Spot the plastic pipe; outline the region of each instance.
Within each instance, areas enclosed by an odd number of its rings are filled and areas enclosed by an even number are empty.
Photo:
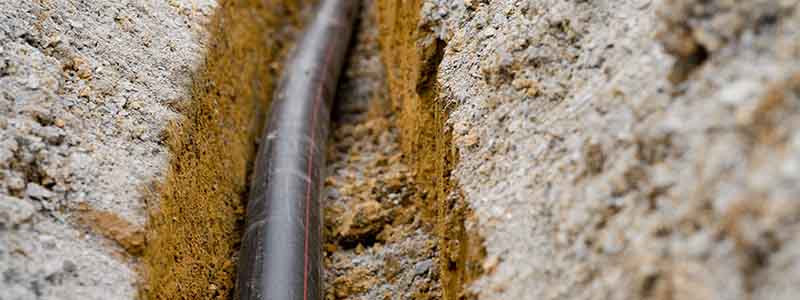
[[[234,297],[243,300],[317,300],[323,298],[321,271],[322,214],[320,206],[326,142],[332,104],[338,79],[348,47],[354,20],[359,4],[357,0],[321,0],[315,17],[296,46],[294,53],[287,62],[272,103],[270,113],[257,155],[247,208],[246,225],[239,256],[237,280]]]

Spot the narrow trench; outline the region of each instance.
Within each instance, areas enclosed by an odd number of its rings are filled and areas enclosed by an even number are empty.
[[[249,173],[252,167],[259,130],[284,58],[289,49],[291,38],[301,29],[305,12],[311,1],[301,0],[222,0],[207,25],[208,45],[203,64],[193,74],[190,98],[175,102],[172,106],[185,117],[169,126],[162,136],[172,154],[164,181],[155,183],[147,202],[150,216],[145,229],[146,243],[141,259],[139,299],[231,299],[234,283],[235,268],[242,231]]]
[[[384,67],[381,61],[377,38],[378,32],[374,14],[375,5],[370,1],[365,1],[356,29],[347,64],[340,82],[332,118],[331,133],[327,156],[328,176],[325,181],[327,195],[324,200],[324,255],[326,299],[441,299],[441,290],[439,278],[437,242],[432,224],[423,220],[419,202],[414,200],[418,192],[411,167],[406,165],[400,145],[397,119],[388,97]]]
[[[325,299],[468,299],[462,288],[480,273],[481,242],[463,228],[470,213],[449,174],[458,159],[444,125],[447,115],[437,98],[436,69],[445,44],[437,43],[432,59],[423,59],[416,54],[416,16],[422,3],[395,3],[391,0],[364,0],[334,106],[327,156],[326,196],[322,199],[324,214],[324,261]],[[142,255],[141,299],[231,299],[251,166],[262,112],[267,107],[291,37],[300,29],[307,1],[269,0],[223,1],[210,26],[212,43],[204,65],[194,81],[192,99],[175,107],[186,115],[186,119],[170,128],[164,137],[172,152],[168,179],[157,185],[151,199],[151,218],[146,231],[146,246]],[[417,76],[414,70],[422,70],[424,79]]]

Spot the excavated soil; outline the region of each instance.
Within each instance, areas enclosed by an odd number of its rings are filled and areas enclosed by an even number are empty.
[[[273,89],[273,83],[279,74],[282,59],[298,27],[302,24],[301,11],[306,6],[300,1],[239,1],[222,1],[209,26],[210,42],[203,67],[195,74],[191,98],[179,104],[185,118],[168,129],[166,140],[172,154],[166,179],[159,186],[154,196],[151,214],[147,229],[147,245],[142,256],[144,281],[140,291],[144,299],[229,299],[234,286],[236,255],[240,242],[246,204],[248,179],[256,147],[256,138],[260,132]]]
[[[797,299],[800,291],[800,92],[800,1],[794,0],[535,0],[375,0],[366,4],[339,92],[328,152],[329,168],[325,206],[325,299]],[[264,0],[75,1],[69,0],[0,1],[0,299],[134,299],[138,288],[144,299],[229,299],[249,173],[260,127],[281,62],[312,1]]]
[[[415,199],[419,194],[413,171],[406,163],[400,147],[397,119],[388,99],[385,74],[376,39],[378,32],[374,21],[375,6],[372,1],[365,1],[346,69],[341,80],[333,114],[332,132],[328,150],[328,176],[325,181],[327,196],[324,207],[325,263],[326,299],[440,299],[437,240],[434,235],[433,226],[422,217],[423,207]]]
[[[481,274],[483,269],[482,262],[485,255],[482,239],[475,226],[474,216],[461,191],[458,181],[451,175],[454,168],[458,163],[459,153],[452,141],[452,130],[446,123],[451,110],[440,96],[440,64],[445,54],[446,43],[438,37],[420,13],[425,1],[378,1],[379,42],[382,52],[382,59],[387,68],[388,95],[398,116],[401,148],[409,165],[415,170],[414,179],[420,191],[414,201],[422,208],[421,212],[425,221],[433,225],[439,252],[438,268],[440,272],[443,299],[458,299],[472,296],[464,287]]]
[[[793,299],[800,295],[800,249],[797,237],[800,209],[798,127],[800,120],[798,77],[800,57],[800,10],[798,1],[601,0],[597,1],[546,0],[536,1],[429,0],[423,1],[386,1],[385,10],[401,17],[385,19],[381,28],[410,20],[403,30],[417,33],[389,30],[381,36],[386,49],[399,49],[390,56],[390,87],[395,72],[413,77],[423,75],[402,53],[403,46],[423,54],[436,52],[432,44],[444,45],[436,77],[438,106],[447,108],[446,127],[451,129],[458,156],[452,174],[477,218],[465,226],[477,229],[485,239],[484,275],[467,287],[482,299]]]

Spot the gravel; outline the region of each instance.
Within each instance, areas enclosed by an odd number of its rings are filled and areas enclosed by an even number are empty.
[[[800,12],[797,0],[591,0],[424,0],[421,10],[425,41],[436,37],[447,44],[438,72],[439,96],[450,112],[448,123],[461,158],[453,173],[477,218],[465,225],[483,234],[487,254],[483,276],[468,287],[481,299],[795,299],[800,293],[800,186]],[[180,118],[180,102],[188,97],[191,76],[204,54],[204,23],[217,5],[214,0],[124,1],[0,1],[0,277],[0,299],[133,299],[136,293],[136,257],[78,220],[83,211],[102,211],[117,223],[140,227],[146,222],[147,208],[158,204],[141,200],[164,175],[168,154],[161,132],[170,121]],[[371,198],[363,204],[365,227],[329,226],[328,233],[344,228],[327,253],[328,279],[342,283],[327,291],[332,298],[438,297],[435,242],[402,199],[414,191],[398,158],[372,178],[340,165],[356,179],[348,185],[356,190],[331,189],[332,206],[350,207],[346,198],[367,193]],[[348,132],[371,132],[358,145],[375,148],[371,156],[352,159],[367,166],[391,158],[396,149],[390,116],[366,125],[352,125]],[[364,116],[364,99],[380,95],[369,82],[348,87],[359,115]],[[357,60],[353,75],[376,76],[374,48],[366,60]],[[344,225],[351,214],[336,214],[331,222]]]
[[[53,1],[0,1],[0,275],[0,299],[133,299],[136,291],[135,258],[127,255],[120,247],[79,223],[76,217],[86,208],[113,213],[138,227],[145,223],[147,205],[142,199],[147,190],[164,175],[168,156],[161,132],[169,122],[180,116],[172,105],[188,95],[191,73],[203,55],[203,23],[216,5],[213,1],[84,1],[57,0]]]
[[[438,261],[437,240],[432,233],[433,227],[421,219],[421,209],[413,199],[419,192],[415,184],[412,169],[403,162],[396,117],[393,113],[387,95],[384,66],[380,59],[374,15],[374,1],[363,1],[363,6],[347,67],[344,71],[337,93],[328,148],[327,176],[325,183],[327,195],[324,205],[325,299],[441,299],[439,272],[435,266]]]
[[[800,292],[800,251],[798,247],[800,180],[800,101],[800,13],[797,1],[698,1],[674,0],[568,1],[564,0],[452,1],[423,1],[421,27],[447,44],[439,71],[440,97],[452,111],[449,120],[461,160],[454,173],[479,220],[467,226],[478,229],[486,239],[488,272],[469,287],[483,299],[794,299]]]

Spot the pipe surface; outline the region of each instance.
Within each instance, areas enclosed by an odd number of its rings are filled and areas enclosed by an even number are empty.
[[[247,208],[246,225],[239,256],[237,280],[234,297],[243,300],[287,300],[291,299],[316,300],[323,298],[321,271],[322,215],[320,205],[325,154],[325,143],[327,139],[330,114],[338,79],[347,50],[358,5],[358,0],[322,0],[315,18],[308,26],[293,55],[287,62],[272,103],[270,113],[257,155]]]

